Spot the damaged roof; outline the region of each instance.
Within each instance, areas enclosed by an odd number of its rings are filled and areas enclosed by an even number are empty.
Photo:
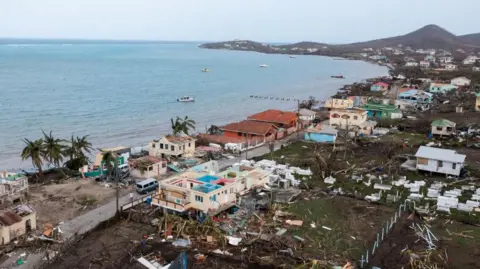
[[[456,125],[456,123],[446,119],[436,119],[438,120],[434,120],[431,125],[434,126],[438,126],[451,127],[455,127]]]

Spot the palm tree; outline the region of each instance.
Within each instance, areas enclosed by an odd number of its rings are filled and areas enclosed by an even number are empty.
[[[175,121],[171,117],[171,126],[173,133],[173,135],[176,135],[182,132],[182,124],[179,117],[177,117]]]
[[[61,162],[63,161],[63,156],[65,145],[62,144],[63,140],[56,138],[55,139],[52,135],[52,131],[51,130],[49,134],[45,133],[42,129],[43,136],[44,134],[43,145],[43,150],[42,148],[44,158],[51,164],[54,164],[55,167],[59,167]]]
[[[119,183],[118,158],[117,154],[111,151],[102,151],[101,149],[101,151],[103,155],[102,159],[103,163],[106,167],[108,172],[108,177],[111,178],[113,174],[114,178],[115,176],[116,184],[116,207],[117,215],[119,212]]]
[[[75,143],[76,153],[78,154],[77,157],[80,157],[80,155],[86,156],[85,152],[86,153],[91,153],[91,150],[93,150],[92,143],[91,143],[87,140],[88,136],[89,135],[86,135],[82,137],[77,137]]]
[[[220,129],[219,127],[215,125],[211,125],[208,129],[207,132],[208,134],[213,135],[218,133],[222,131]]]
[[[22,160],[31,159],[32,163],[34,167],[38,168],[39,173],[42,174],[42,168],[43,162],[42,158],[43,154],[43,141],[42,139],[38,139],[34,141],[31,141],[25,138],[23,140],[26,145],[25,147],[22,151],[21,156]]]
[[[190,130],[195,130],[196,124],[194,120],[188,118],[186,115],[184,119],[181,119],[183,130],[183,131],[187,136]]]
[[[188,135],[190,130],[195,130],[195,121],[191,119],[189,119],[187,115],[182,119],[179,117],[176,118],[175,121],[171,117],[171,126],[173,133],[173,135],[177,135],[181,133]]]

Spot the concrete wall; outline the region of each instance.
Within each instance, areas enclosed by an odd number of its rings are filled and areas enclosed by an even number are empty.
[[[130,174],[135,177],[144,178],[151,178],[160,176],[166,174],[167,170],[167,167],[166,162],[162,162],[154,164],[148,167],[147,171],[143,171],[143,175],[140,170],[136,169],[132,169],[130,170]]]
[[[354,102],[352,99],[340,99],[332,98],[325,101],[324,108],[338,109],[341,108],[339,109],[353,108]]]
[[[2,239],[3,244],[7,244],[18,237],[26,234],[26,225],[27,221],[30,221],[30,225],[32,230],[36,230],[36,213],[34,212],[26,216],[22,217],[22,221],[15,223],[10,226],[4,226],[0,227],[0,235]]]
[[[453,163],[451,162],[443,161],[442,163],[442,167],[439,166],[440,164],[438,160],[428,159],[426,160],[422,158],[417,158],[417,169],[421,170],[450,175],[459,176],[462,169],[464,165],[459,163],[457,163],[455,168],[453,168]],[[424,164],[425,161],[428,161],[427,164]]]
[[[304,138],[306,140],[318,142],[335,142],[336,138],[336,135],[317,133],[310,133],[306,132]]]

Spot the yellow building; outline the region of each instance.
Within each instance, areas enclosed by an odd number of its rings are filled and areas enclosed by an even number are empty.
[[[354,103],[353,99],[344,99],[332,98],[325,101],[324,107],[328,109],[342,109],[353,108]]]
[[[376,123],[372,121],[368,121],[368,111],[361,109],[356,109],[335,109],[330,111],[329,115],[330,119],[329,121],[330,125],[335,127],[353,132],[357,132],[358,134],[371,135],[376,124]]]

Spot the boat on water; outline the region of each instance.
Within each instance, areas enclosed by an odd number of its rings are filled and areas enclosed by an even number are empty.
[[[343,79],[346,78],[342,75],[332,75],[331,78]]]
[[[206,68],[204,68],[203,67],[202,72],[210,72],[210,70]]]
[[[267,68],[270,67],[266,64],[261,64],[260,67],[263,68]]]
[[[188,96],[184,96],[179,98],[178,97],[177,102],[194,102],[195,100],[195,98],[193,97]]]
[[[296,56],[290,55],[289,58],[296,58]]]

